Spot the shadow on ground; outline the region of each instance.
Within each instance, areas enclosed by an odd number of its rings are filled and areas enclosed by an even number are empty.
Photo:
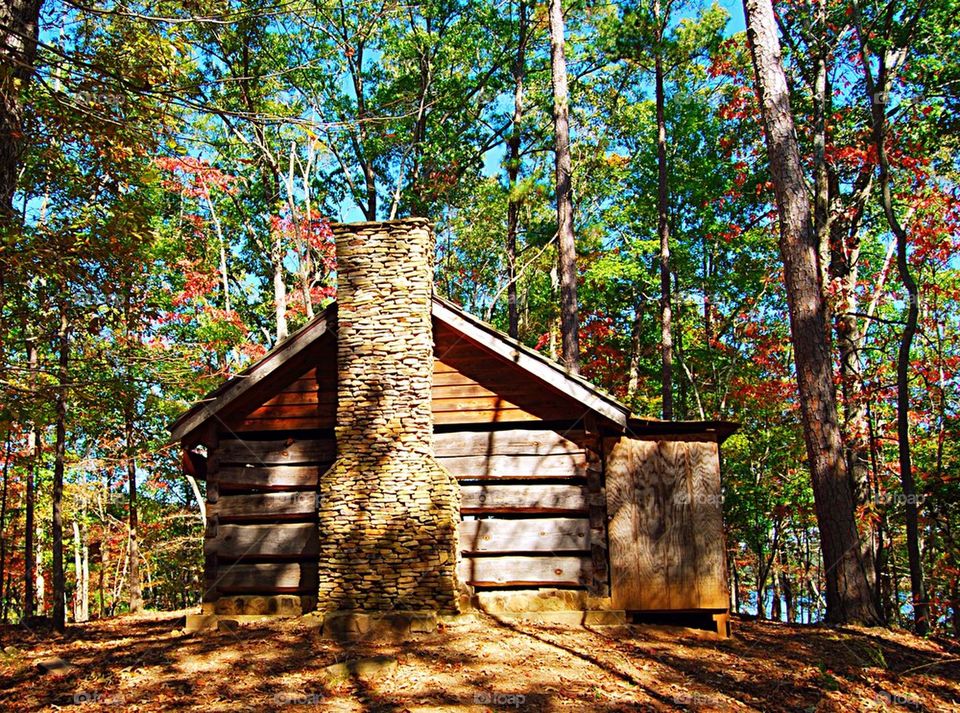
[[[671,627],[638,626],[591,629],[512,624],[483,614],[432,636],[403,642],[361,641],[346,645],[321,638],[318,630],[297,619],[242,626],[236,631],[187,634],[178,629],[179,612],[137,618],[127,617],[71,626],[61,639],[37,622],[30,628],[9,626],[0,630],[0,708],[8,710],[228,710],[459,711],[510,710],[529,711],[746,710],[765,711],[960,710],[960,654],[954,642],[919,639],[903,632],[736,622],[732,639],[720,640],[705,632]],[[395,657],[397,664],[379,675],[330,680],[325,673],[328,665],[374,657]],[[61,674],[41,673],[35,663],[57,656],[77,667]]]

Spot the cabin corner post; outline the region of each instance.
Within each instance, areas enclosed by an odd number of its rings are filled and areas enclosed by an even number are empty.
[[[460,498],[458,482],[433,457],[431,396],[433,375],[432,292],[433,233],[428,220],[409,220],[334,226],[338,267],[337,406],[337,460],[320,478],[318,502],[320,537],[318,608],[322,610],[422,610],[457,611],[459,598],[456,576]]]
[[[219,518],[217,505],[219,498],[219,473],[220,467],[219,436],[215,428],[209,428],[202,441],[207,450],[206,475],[206,519],[204,537],[204,559],[203,590],[201,602],[204,614],[213,614],[219,597],[218,588],[218,556],[215,548],[208,547],[206,543],[213,543],[218,534]]]
[[[604,490],[604,471],[603,438],[594,415],[589,414],[585,417],[586,445],[586,469],[589,515],[591,558],[591,578],[587,585],[591,595],[599,597],[608,597],[610,593],[609,578],[607,531],[607,511]]]

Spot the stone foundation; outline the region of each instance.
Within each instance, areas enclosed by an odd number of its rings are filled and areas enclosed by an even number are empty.
[[[320,544],[318,610],[432,610],[448,612],[458,610],[456,572],[459,489],[454,477],[433,458],[431,401],[433,346],[431,315],[433,236],[428,222],[420,219],[334,226],[338,265],[338,360],[337,461],[319,480]]]

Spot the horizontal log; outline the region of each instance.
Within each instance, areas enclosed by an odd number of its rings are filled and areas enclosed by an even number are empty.
[[[509,455],[583,454],[585,449],[577,443],[583,439],[583,431],[573,431],[563,434],[548,430],[521,429],[478,432],[464,431],[460,432],[438,433],[434,435],[434,449],[437,456]]]
[[[261,405],[264,407],[273,407],[285,405],[313,405],[315,408],[319,401],[317,391],[303,392],[290,392],[284,391],[272,397]]]
[[[521,409],[508,409],[497,411],[486,410],[472,411],[438,411],[433,414],[435,424],[474,424],[513,423],[542,420],[540,418]]]
[[[432,398],[436,400],[440,399],[461,398],[495,397],[496,393],[476,383],[463,383],[439,384],[435,382],[432,389]]]
[[[315,465],[297,466],[247,467],[237,466],[221,468],[217,477],[221,491],[234,490],[276,490],[316,488],[320,474],[324,472],[333,460]]]
[[[329,413],[319,413],[315,416],[310,417],[280,418],[266,418],[262,419],[250,418],[226,422],[231,430],[239,433],[246,432],[286,432],[294,430],[312,430],[333,428],[335,424],[335,411],[331,408]]]
[[[466,514],[489,512],[508,513],[515,512],[548,513],[567,513],[586,512],[590,506],[586,486],[576,485],[467,485],[461,487],[461,513]]]
[[[314,401],[313,403],[299,404],[296,403],[266,404],[249,412],[243,420],[260,419],[310,418],[316,418],[320,413],[318,402]],[[332,401],[328,401],[327,404],[332,404]]]
[[[268,493],[237,495],[221,495],[217,503],[210,505],[210,512],[219,516],[221,522],[240,519],[249,520],[261,518],[290,518],[316,515],[317,510],[316,494],[312,492],[278,492]]]
[[[233,439],[221,441],[218,451],[221,464],[239,464],[256,466],[271,465],[291,465],[299,463],[312,463],[332,461],[335,456],[335,442],[332,438],[320,440],[302,440],[289,443],[285,440],[256,441]]]
[[[590,550],[590,533],[589,520],[584,518],[539,518],[518,520],[496,519],[473,520],[461,521],[459,528],[459,542],[461,551],[465,553],[518,552],[545,552]]]
[[[298,523],[294,524],[249,525],[219,525],[216,537],[205,539],[204,544],[204,552],[208,555],[216,555],[221,558],[238,559],[244,557],[272,557],[276,556],[299,557],[316,557],[319,551],[319,535],[316,523]]]
[[[314,562],[298,563],[227,564],[220,564],[215,577],[215,586],[220,593],[316,593],[318,577],[318,565]]]
[[[590,577],[590,558],[573,556],[555,557],[537,557],[503,556],[501,557],[467,557],[462,560],[458,568],[458,575],[462,581],[475,586],[558,585],[576,586],[588,584]]]
[[[511,477],[548,478],[568,478],[585,476],[587,464],[585,454],[531,455],[507,455],[438,457],[438,461],[458,478],[507,478]]]

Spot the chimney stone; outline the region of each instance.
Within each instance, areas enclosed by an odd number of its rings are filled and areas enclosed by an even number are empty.
[[[338,280],[338,354],[337,460],[320,479],[318,502],[320,547],[318,608],[325,609],[456,611],[458,605],[456,572],[460,499],[458,482],[433,456],[431,398],[433,370],[433,344],[431,311],[434,237],[428,220],[415,218],[378,223],[332,225],[336,241]]]

